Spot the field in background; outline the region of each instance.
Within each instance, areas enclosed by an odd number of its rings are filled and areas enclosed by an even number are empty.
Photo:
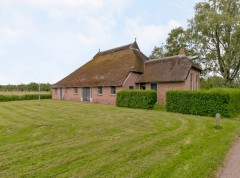
[[[21,91],[23,92],[19,91],[20,92],[14,91],[7,92],[3,91],[0,91],[0,95],[18,95],[33,94],[39,94],[39,92],[31,91]],[[41,91],[40,90],[40,94],[51,94],[51,92]]]
[[[230,146],[239,134],[240,123],[225,119],[222,122],[222,129],[215,129],[215,122],[212,118],[178,114],[152,110],[145,110],[122,108],[92,104],[73,102],[46,100],[42,100],[39,107],[37,101],[22,101],[4,102],[0,103],[0,177],[179,177],[213,177],[215,172],[222,163]]]

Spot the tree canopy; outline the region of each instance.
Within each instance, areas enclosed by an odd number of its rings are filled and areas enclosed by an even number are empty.
[[[240,63],[240,0],[233,0],[229,1],[223,0],[209,0],[206,2],[201,2],[196,4],[195,9],[195,15],[192,19],[188,21],[188,28],[185,30],[181,27],[172,30],[169,34],[166,43],[162,48],[165,56],[176,55],[180,48],[186,48],[187,54],[195,60],[200,63],[205,72],[219,73],[223,77],[225,84],[231,84],[235,79],[239,77]]]
[[[10,85],[0,85],[0,91],[38,91],[39,89],[39,84],[34,82],[27,84],[12,85],[8,84]],[[51,91],[51,84],[48,83],[44,84],[46,83],[41,83],[40,86],[41,91]]]

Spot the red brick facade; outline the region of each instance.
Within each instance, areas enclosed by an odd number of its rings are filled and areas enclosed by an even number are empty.
[[[111,87],[102,87],[102,92],[100,95],[98,92],[98,88],[96,87],[92,87],[94,88],[90,88],[90,98],[91,96],[90,102],[92,102],[104,104],[115,104],[116,100],[116,94],[111,94]],[[65,88],[59,89],[61,88],[56,88],[52,90],[52,98],[55,99],[59,99],[75,101],[82,101],[83,99],[82,92],[82,88]],[[124,89],[129,89],[130,85],[131,86],[135,89],[137,88],[137,84],[136,86],[135,82],[139,77],[142,74],[131,72],[127,77],[123,85],[124,86],[116,87],[116,92],[120,91]],[[60,96],[60,90],[62,90],[62,99]]]
[[[199,88],[199,77],[200,73],[197,71],[193,69],[191,69],[187,78],[184,82],[161,83],[157,83],[157,92],[158,98],[157,103],[160,104],[164,104],[166,101],[166,92],[169,90],[198,90]],[[116,94],[111,94],[111,87],[102,87],[102,94],[98,94],[98,89],[99,88],[95,87],[90,89],[91,93],[90,95],[91,97],[90,102],[92,102],[104,104],[115,104],[116,100]],[[77,101],[82,101],[82,88],[63,88],[62,91],[62,99],[66,100]],[[135,89],[140,89],[140,84],[135,84],[135,82],[139,77],[142,74],[131,72],[126,79],[125,83],[124,81],[124,86],[120,87],[116,87],[116,92],[120,91],[124,89],[129,89],[130,85],[131,86]],[[60,88],[57,88],[52,90],[53,99],[60,99]],[[151,83],[146,83],[145,85],[147,90],[151,89]]]

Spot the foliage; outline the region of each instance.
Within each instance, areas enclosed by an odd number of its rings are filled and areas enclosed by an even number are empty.
[[[37,94],[31,94],[15,95],[6,95],[0,94],[0,102],[12,101],[25,100],[35,100],[39,99],[39,95]],[[50,94],[40,94],[40,99],[51,99],[52,97],[52,95]]]
[[[168,38],[167,38],[165,47],[166,51],[166,56],[171,56],[178,55],[181,48],[185,49],[186,53],[186,55],[189,55],[190,51],[189,45],[187,39],[186,33],[188,33],[181,27],[176,28],[172,29],[170,33],[168,34]]]
[[[157,59],[165,57],[165,52],[166,54],[165,50],[165,46],[163,44],[161,47],[157,47],[155,46],[150,56],[148,57],[151,59]]]
[[[212,118],[149,110],[140,110],[110,106],[63,101],[43,100],[40,107],[37,101],[29,101],[7,102],[0,103],[0,138],[1,142],[0,147],[1,152],[0,167],[0,177],[172,177],[170,178],[214,177],[216,171],[222,164],[229,149],[239,132],[240,123],[236,122],[232,122],[227,119],[222,120],[223,129],[214,129],[215,122]]]
[[[157,100],[157,95],[156,91],[152,90],[124,90],[117,93],[116,105],[120,107],[138,108],[147,109],[152,109],[154,106]]]
[[[224,79],[225,83],[231,83],[236,77],[239,71],[240,67],[240,0],[233,0],[229,1],[223,0],[210,0],[207,2],[198,3],[195,7],[195,16],[189,23],[193,39],[196,49],[198,49],[200,56],[204,65],[212,71],[220,73]]]
[[[206,79],[202,78],[201,77],[200,84],[200,88],[203,89],[221,88],[240,88],[240,82],[234,81],[230,84],[227,84],[226,86],[224,79],[222,77],[216,76],[212,76]]]
[[[217,76],[213,76],[206,79],[202,78],[200,80],[200,88],[203,89],[219,88],[225,87],[224,79],[221,77]]]
[[[177,112],[187,114],[201,115],[204,116],[204,115],[209,116],[215,116],[216,113],[220,113],[223,117],[233,117],[240,113],[240,105],[239,101],[240,97],[240,90],[234,89],[236,90],[226,89],[213,89],[215,90],[201,91],[168,91],[166,95],[167,99],[166,110],[172,112]]]
[[[165,46],[163,43],[161,47],[156,47],[155,45],[154,49],[149,57],[151,59],[156,59],[164,57],[178,55],[181,48],[183,48],[186,50],[189,45],[187,45],[186,35],[186,31],[181,27],[179,27],[171,30],[171,31],[168,35]]]
[[[210,71],[211,73],[220,74],[224,79],[225,85],[229,85],[235,80],[239,79],[240,65],[240,0],[233,0],[229,1],[223,0],[209,0],[206,2],[201,2],[196,4],[195,9],[195,15],[188,23],[188,29],[184,30],[180,27],[172,30],[169,34],[166,45],[162,47],[165,55],[176,55],[180,47],[181,48],[186,48],[187,54],[191,58],[193,58],[194,62],[198,64],[200,63],[203,70],[204,68],[203,75],[208,75]],[[153,52],[158,52],[154,50]]]
[[[39,89],[39,84],[37,83],[32,82],[32,83],[27,84],[13,85],[0,85],[0,91],[38,91]],[[47,83],[46,84],[44,83],[40,83],[40,89],[42,91],[51,91],[51,84]]]
[[[174,56],[179,54],[180,49],[184,49],[186,53],[187,56],[191,57],[192,60],[196,63],[198,62],[196,56],[197,55],[193,49],[192,48],[191,40],[189,38],[189,31],[185,30],[181,27],[177,27],[177,28],[172,29],[170,33],[169,32],[168,37],[166,41],[166,44],[161,46],[162,47],[156,47],[155,45],[154,49],[149,57],[151,59],[155,59],[170,56]]]
[[[230,95],[231,102],[230,102],[232,109],[233,107],[234,113],[236,113],[240,114],[240,101],[239,103],[240,99],[240,88],[233,88],[235,89],[231,88],[232,89],[226,88],[223,89],[221,88],[216,89],[218,88],[214,89],[211,90],[213,91],[217,91],[215,92],[223,91],[229,93]]]

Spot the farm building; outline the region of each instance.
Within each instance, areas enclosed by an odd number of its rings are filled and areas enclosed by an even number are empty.
[[[182,53],[176,56],[153,60],[149,60],[140,50],[136,41],[134,43],[97,53],[90,61],[76,70],[72,73],[53,85],[52,94],[53,99],[64,100],[85,101],[106,104],[115,104],[117,92],[124,89],[140,89],[145,90],[152,89],[157,91],[158,97],[158,103],[165,103],[165,94],[167,90],[174,89],[195,90],[199,90],[199,78],[201,69],[194,65],[190,59]]]

